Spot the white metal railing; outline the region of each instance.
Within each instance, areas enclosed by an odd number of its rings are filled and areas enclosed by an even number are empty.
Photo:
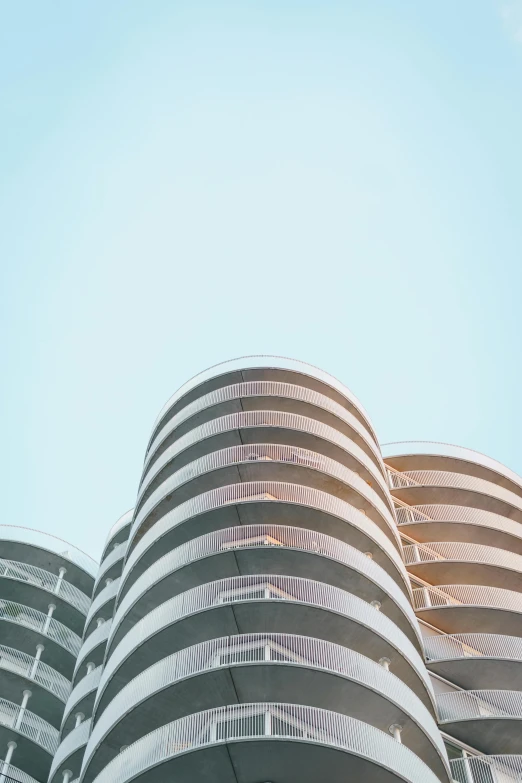
[[[406,565],[440,560],[444,561],[473,562],[480,564],[496,566],[522,572],[522,556],[496,547],[478,544],[455,542],[432,542],[428,543],[419,543],[403,546],[404,560]]]
[[[47,664],[32,656],[13,648],[4,645],[0,645],[0,669],[12,672],[37,683],[49,691],[55,694],[62,702],[66,702],[71,690],[71,683],[64,676]]]
[[[120,582],[120,577],[112,581],[101,590],[93,601],[88,612],[85,623],[85,630],[87,630],[92,620],[105,604],[114,599],[118,591]]]
[[[422,587],[413,589],[413,605],[415,610],[437,607],[462,605],[473,606],[492,607],[511,611],[522,612],[522,594],[517,592],[502,588],[488,587],[476,585],[441,585],[436,588],[432,587]]]
[[[257,369],[289,370],[318,380],[337,391],[355,408],[365,421],[376,442],[378,441],[368,416],[362,405],[352,392],[336,378],[313,365],[286,357],[263,355],[250,355],[223,362],[212,366],[194,376],[180,387],[162,408],[154,424],[152,433],[151,440],[160,422],[174,405],[178,401],[191,390],[210,379],[234,371],[241,371]]]
[[[98,563],[88,555],[71,544],[62,539],[45,532],[22,526],[4,524],[0,524],[0,541],[5,540],[27,544],[53,552],[62,558],[69,561],[88,573],[90,576],[95,577],[98,570]]]
[[[114,616],[108,647],[110,650],[111,642],[128,612],[152,587],[162,581],[166,577],[189,564],[218,553],[243,548],[288,548],[313,553],[333,560],[361,573],[386,593],[408,619],[417,636],[419,632],[416,619],[409,599],[392,578],[374,561],[352,546],[330,536],[303,528],[299,528],[282,525],[259,524],[233,527],[212,532],[191,540],[173,549],[150,566],[134,583],[123,597]],[[330,567],[325,561],[325,571]]]
[[[381,489],[383,498],[388,499],[388,487],[386,479],[377,465],[357,443],[336,429],[317,420],[293,413],[281,411],[243,411],[222,416],[195,427],[166,448],[154,462],[153,473],[150,469],[151,465],[146,466],[147,483],[172,460],[187,449],[197,443],[211,437],[234,430],[248,428],[276,427],[306,433],[333,444],[349,454],[362,466],[366,469]]]
[[[61,730],[62,730],[68,718],[78,704],[90,693],[96,690],[100,680],[103,667],[104,666],[100,665],[84,676],[76,685],[72,690],[66,703],[61,723]]]
[[[147,451],[145,465],[149,464],[159,446],[184,422],[203,410],[234,399],[249,397],[274,397],[290,399],[309,404],[322,409],[335,416],[342,421],[365,442],[375,457],[377,463],[384,474],[384,466],[377,441],[372,438],[367,428],[347,409],[327,396],[311,389],[297,385],[275,381],[249,381],[218,388],[196,399],[177,412],[162,428],[157,434]]]
[[[24,563],[12,560],[0,559],[0,577],[8,578],[32,584],[42,588],[49,592],[62,598],[83,614],[87,614],[90,603],[89,597],[79,589],[57,575],[40,568]]]
[[[3,770],[6,777],[11,778],[18,783],[38,783],[34,778],[22,770],[10,763],[8,764],[6,769],[4,771],[4,767],[5,761],[2,759],[0,759],[0,777]],[[6,781],[6,783],[11,783],[11,781]]]
[[[111,528],[107,536],[105,544],[101,562],[103,562],[108,547],[115,536],[128,525],[130,526],[134,512],[133,508],[129,510],[118,519]]]
[[[478,451],[452,444],[440,442],[416,441],[381,444],[381,449],[386,456],[385,458],[402,455],[441,455],[479,464],[499,474],[507,477],[522,488],[522,477],[498,461]]]
[[[36,631],[48,637],[66,649],[76,657],[81,647],[81,641],[79,636],[61,623],[52,618],[49,620],[46,614],[21,604],[12,601],[0,600],[0,620],[16,623]]]
[[[291,704],[259,703],[228,706],[193,714],[157,729],[128,747],[111,761],[95,779],[96,783],[124,783],[149,769],[179,754],[220,743],[269,738],[269,737],[291,739],[344,750],[394,771],[398,776],[409,783],[439,783],[437,776],[410,750],[382,731],[353,718],[325,710]],[[347,760],[347,777],[351,765]],[[296,754],[296,770],[300,757]]]
[[[76,675],[79,669],[86,661],[91,653],[101,644],[105,643],[109,635],[112,621],[111,620],[107,620],[95,629],[84,641],[78,654],[73,676],[73,682],[75,681]]]
[[[493,755],[491,756],[470,756],[452,760],[450,764],[453,780],[457,783],[522,783],[522,755]]]
[[[253,575],[221,579],[193,588],[170,599],[154,609],[133,626],[113,650],[105,665],[95,702],[99,703],[107,683],[129,655],[139,647],[144,665],[146,664],[144,652],[147,640],[152,638],[161,630],[191,615],[227,604],[245,601],[288,601],[308,604],[337,613],[341,623],[343,617],[367,627],[394,647],[409,664],[423,682],[430,696],[433,690],[424,663],[412,643],[393,621],[362,599],[337,587],[303,578],[274,575]]]
[[[436,695],[436,702],[441,723],[463,720],[473,720],[477,718],[513,718],[522,719],[522,692],[505,690],[467,690],[442,693]]]
[[[91,725],[91,718],[82,722],[67,735],[58,746],[53,759],[48,779],[49,783],[51,782],[56,773],[60,768],[70,757],[87,743],[89,737]],[[80,762],[74,766],[80,767]]]
[[[145,533],[128,556],[122,575],[122,589],[133,575],[132,571],[142,555],[155,541],[160,539],[166,532],[179,526],[196,516],[221,507],[256,501],[287,503],[315,509],[340,519],[356,528],[383,551],[394,566],[404,583],[409,583],[400,551],[400,544],[396,547],[389,537],[365,514],[346,502],[328,493],[302,485],[273,481],[254,481],[234,484],[210,490],[190,499],[168,512]],[[284,521],[284,514],[280,521]]]
[[[94,596],[98,589],[100,583],[103,579],[106,573],[120,560],[124,558],[127,546],[127,540],[121,543],[116,545],[105,557],[100,565],[99,571],[95,581],[93,592]]]
[[[137,530],[150,513],[165,497],[195,478],[212,471],[228,466],[244,463],[275,461],[313,469],[317,471],[334,477],[356,491],[371,505],[375,508],[395,537],[396,531],[395,520],[389,507],[361,476],[349,468],[330,458],[301,447],[276,444],[253,444],[230,447],[212,452],[182,467],[162,482],[147,498],[143,505],[138,500],[136,504],[137,511],[133,524],[133,531]],[[141,498],[151,484],[150,482],[142,485]]]
[[[388,469],[392,489],[407,486],[432,486],[458,488],[473,491],[492,496],[505,502],[522,511],[522,497],[505,488],[485,479],[454,472],[430,470],[411,470],[398,473]],[[399,482],[412,482],[410,483],[397,483]]]
[[[517,660],[522,661],[522,638],[498,634],[476,633],[463,633],[457,634],[426,636],[424,640],[425,657],[428,662],[438,660],[482,657]]]
[[[490,528],[507,533],[518,538],[522,538],[522,528],[519,522],[489,511],[470,507],[441,504],[421,504],[414,506],[408,506],[404,504],[395,509],[398,526],[419,522],[440,522],[456,524],[467,524]]]
[[[50,754],[54,754],[58,746],[59,735],[57,730],[50,724],[39,716],[30,711],[26,708],[21,708],[21,706],[5,699],[0,698],[0,724],[16,731],[20,734],[26,737],[40,746]]]
[[[387,466],[387,473],[390,490],[420,485],[414,479],[409,477],[406,473],[402,473],[394,469]]]
[[[250,665],[254,666],[273,664],[311,668],[339,675],[369,688],[397,706],[422,729],[445,761],[446,755],[443,741],[435,721],[417,696],[397,677],[372,660],[352,650],[330,642],[303,636],[272,633],[260,634],[248,634],[219,638],[186,648],[157,662],[130,681],[111,701],[96,722],[84,756],[83,769],[87,767],[100,744],[107,741],[107,735],[121,719],[141,703],[154,698],[155,694],[187,678],[220,668]]]

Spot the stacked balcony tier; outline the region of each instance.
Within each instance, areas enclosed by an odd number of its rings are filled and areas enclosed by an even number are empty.
[[[451,769],[436,721],[436,706],[423,649],[385,468],[372,426],[360,404],[342,384],[316,368],[288,360],[256,357],[218,366],[187,383],[164,407],[150,437],[134,512],[113,528],[103,557],[63,723],[69,741],[53,765],[51,780],[66,771],[83,783],[138,780],[145,783],[173,777],[178,781],[316,781],[319,769],[332,781],[348,780],[449,782]],[[88,704],[88,738],[72,720],[78,706]]]
[[[407,569],[414,581],[413,605],[419,618],[425,622],[425,655],[428,668],[448,682],[445,691],[436,695],[440,726],[443,731],[485,755],[481,759],[455,765],[454,779],[471,781],[492,780],[511,781],[508,764],[493,759],[517,758],[522,749],[522,479],[500,463],[475,452],[442,444],[418,444],[390,444],[386,461],[389,471],[389,484],[396,503],[399,528],[404,537],[404,558]],[[503,778],[499,764],[507,769]]]
[[[97,566],[88,556],[61,540],[28,528],[2,525],[0,529],[1,556],[0,565],[0,775],[26,783],[46,781],[59,743],[59,732],[66,704],[71,693],[71,683],[84,625],[89,609]]]

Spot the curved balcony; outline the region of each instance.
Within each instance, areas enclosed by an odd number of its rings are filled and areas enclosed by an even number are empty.
[[[83,643],[77,657],[73,675],[73,681],[75,688],[78,681],[78,676],[83,666],[91,662],[96,666],[100,665],[103,661],[107,640],[109,635],[112,621],[107,620],[94,630],[90,635]]]
[[[123,745],[132,743],[165,723],[205,709],[275,697],[301,704],[308,704],[355,717],[385,731],[394,723],[402,727],[401,740],[438,775],[447,775],[448,765],[443,742],[433,717],[404,683],[377,663],[351,650],[313,638],[283,634],[254,634],[213,640],[183,650],[160,661],[136,677],[109,704],[94,728],[84,757],[82,781],[89,783],[118,752]]]
[[[196,643],[230,635],[268,631],[312,636],[346,646],[374,660],[389,657],[391,670],[411,688],[428,708],[432,708],[432,691],[429,676],[420,655],[409,640],[390,619],[365,601],[341,589],[307,579],[274,575],[258,575],[227,578],[196,587],[166,601],[133,626],[112,652],[106,663],[97,694],[94,715],[98,717],[116,692],[144,669],[169,654]]]
[[[453,779],[458,783],[519,783],[522,779],[522,755],[489,755],[487,756],[473,756],[451,760],[450,765]]]
[[[101,665],[87,674],[78,682],[71,692],[66,704],[62,719],[61,728],[62,738],[68,735],[75,726],[75,716],[79,711],[88,718],[91,717],[96,690],[99,684],[103,667]]]
[[[346,386],[329,374],[312,365],[285,357],[271,356],[247,356],[217,364],[198,374],[181,386],[162,408],[153,427],[149,447],[159,428],[179,410],[187,405],[193,400],[215,389],[235,383],[268,380],[294,384],[318,391],[343,405],[366,427],[377,444],[378,440],[368,416],[361,403]]]
[[[65,677],[50,666],[32,656],[13,648],[0,644],[0,685],[2,696],[11,701],[16,701],[24,689],[29,688],[32,692],[30,709],[58,728],[63,708],[71,690],[71,683]]]
[[[439,502],[448,505],[468,506],[508,517],[522,523],[522,498],[509,490],[485,479],[454,472],[427,470],[411,470],[400,473],[388,470],[390,487],[394,495],[407,505],[427,504]]]
[[[438,628],[446,634],[473,632],[489,633],[522,637],[522,595],[517,592],[499,588],[471,585],[441,585],[436,588],[421,587],[413,589],[413,604],[417,617]]]
[[[209,454],[229,447],[256,443],[267,444],[280,444],[304,449],[330,458],[359,474],[376,492],[393,513],[387,481],[378,467],[355,442],[337,430],[314,419],[283,411],[245,411],[223,416],[201,425],[187,433],[165,450],[143,478],[144,486],[154,481],[159,484],[186,465]]]
[[[373,460],[385,476],[385,469],[378,445],[358,419],[343,406],[324,395],[304,387],[284,383],[267,381],[257,381],[235,384],[217,389],[195,400],[172,417],[158,433],[147,452],[144,468],[144,473],[166,448],[195,427],[227,414],[248,410],[280,410],[293,413],[314,419],[338,430],[356,443]]]
[[[316,708],[276,703],[259,703],[227,706],[195,714],[166,725],[139,740],[114,758],[95,779],[97,783],[125,783],[138,777],[145,783],[154,779],[174,779],[179,783],[197,780],[201,783],[228,782],[236,779],[267,781],[298,780],[302,783],[316,783],[319,770],[328,770],[328,783],[344,783],[348,780],[373,780],[380,783],[437,783],[441,780],[407,747],[395,741],[389,734],[353,718]]]
[[[473,633],[448,635],[428,636],[424,639],[425,655],[428,669],[462,688],[486,688],[493,683],[500,689],[522,690],[522,639],[518,637],[493,634]]]
[[[493,547],[469,543],[447,542],[432,542],[425,544],[406,545],[403,549],[405,565],[410,573],[433,585],[448,583],[500,587],[519,592],[522,590],[522,556]]]
[[[3,770],[6,777],[5,783],[39,783],[32,776],[10,763],[7,766],[5,770],[4,769],[5,760],[0,759],[0,775]]]
[[[235,446],[212,453],[184,466],[157,486],[154,480],[143,489],[157,487],[148,494],[144,504],[137,503],[138,511],[132,524],[131,537],[142,527],[144,531],[150,528],[153,522],[169,511],[190,499],[216,487],[243,481],[273,480],[299,484],[332,494],[363,511],[393,540],[398,541],[395,520],[390,509],[360,475],[343,465],[327,457],[301,448],[277,444],[252,444],[244,446]]]
[[[480,544],[505,549],[517,554],[522,554],[522,527],[520,523],[498,514],[468,507],[437,504],[423,504],[414,506],[403,506],[396,509],[397,522],[401,531],[422,543],[433,541],[454,541]]]
[[[113,580],[121,576],[122,569],[127,547],[127,541],[115,545],[113,549],[108,553],[100,566],[99,572],[93,590],[93,601],[100,591],[104,588],[105,580],[109,578]]]
[[[68,579],[89,596],[98,570],[98,563],[88,555],[62,539],[41,531],[22,526],[0,524],[0,538],[3,556],[9,559],[27,562],[48,571],[58,572],[61,567],[67,567]]]
[[[169,598],[207,582],[241,574],[272,573],[307,577],[341,587],[368,602],[377,601],[382,612],[390,618],[418,648],[422,650],[417,622],[408,598],[386,572],[371,559],[353,547],[329,536],[302,528],[294,528],[283,525],[247,525],[216,531],[185,543],[163,556],[145,571],[121,599],[113,621],[107,648],[107,656],[129,629],[148,613]]]
[[[108,552],[110,552],[114,546],[127,540],[134,512],[134,507],[122,515],[111,528],[107,537],[100,563],[101,566]]]
[[[52,757],[58,746],[59,731],[41,717],[26,709],[22,709],[19,704],[0,698],[0,741],[5,748],[9,741],[15,741],[17,745],[17,755],[24,760],[24,767],[28,774],[37,778],[41,778],[46,776],[50,766]]]
[[[30,654],[34,653],[37,645],[43,643],[46,649],[46,658],[52,661],[53,667],[68,677],[72,674],[75,660],[81,646],[80,637],[61,623],[53,619],[49,621],[46,614],[16,602],[0,600],[0,627],[2,640],[6,645]]]
[[[91,723],[90,719],[81,723],[63,739],[57,749],[53,759],[48,779],[48,783],[53,783],[53,781],[61,781],[63,770],[68,769],[73,773],[73,777],[77,777],[80,770],[84,752],[90,733]]]
[[[520,754],[522,749],[522,693],[518,691],[502,690],[474,690],[472,691],[457,691],[438,694],[436,700],[441,728],[464,743],[471,745],[484,753]]]
[[[96,626],[96,618],[101,616],[105,620],[112,618],[114,609],[114,605],[120,582],[119,577],[104,587],[97,595],[93,601],[89,610],[85,623],[84,638],[90,635]]]
[[[321,531],[372,555],[376,562],[399,583],[407,594],[410,588],[401,555],[389,538],[366,515],[347,503],[329,494],[303,486],[273,481],[260,482],[246,482],[217,488],[196,497],[169,512],[144,535],[128,557],[121,579],[121,597],[145,570],[167,552],[191,539],[234,523],[241,525],[276,522]]]
[[[451,444],[436,442],[413,441],[381,444],[382,451],[386,460],[395,470],[423,469],[446,470],[461,472],[481,477],[507,488],[522,496],[522,477],[498,461],[477,451]]]
[[[57,613],[59,613],[63,622],[76,632],[81,632],[90,603],[90,599],[83,593],[64,579],[55,574],[22,562],[0,559],[0,597],[7,600],[17,598],[32,605],[38,610],[47,611],[50,600],[57,605]]]

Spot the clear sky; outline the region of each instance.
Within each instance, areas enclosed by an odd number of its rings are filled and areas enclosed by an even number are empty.
[[[2,522],[34,526],[64,537],[97,556],[110,525],[133,504],[150,427],[164,401],[190,376],[216,362],[244,354],[277,353],[309,361],[341,378],[365,404],[382,441],[417,439],[449,441],[481,450],[522,472],[521,362],[522,236],[522,1],[485,0],[236,0],[146,0],[20,0],[0,2],[1,176],[2,479]]]

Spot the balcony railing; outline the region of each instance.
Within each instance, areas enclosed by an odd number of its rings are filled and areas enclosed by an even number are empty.
[[[208,380],[230,372],[264,368],[277,370],[286,369],[318,380],[337,391],[355,407],[362,416],[375,440],[379,442],[372,427],[368,416],[362,405],[349,389],[337,379],[320,369],[312,365],[286,357],[261,355],[259,356],[247,356],[217,364],[198,374],[181,386],[162,408],[153,427],[153,434],[157,429],[158,425],[175,403],[191,390]]]
[[[468,720],[496,718],[511,718],[522,719],[522,692],[505,690],[469,690],[465,691],[455,691],[443,693],[436,695],[436,701],[440,723]]]
[[[250,444],[252,445],[235,446],[212,452],[184,466],[164,481],[160,485],[147,499],[141,508],[138,499],[137,506],[139,510],[133,523],[133,532],[138,529],[144,520],[163,498],[193,479],[211,471],[240,463],[265,462],[279,462],[312,469],[338,479],[357,491],[366,501],[373,505],[394,532],[395,522],[389,507],[359,474],[338,462],[321,454],[300,447],[276,444]],[[141,495],[147,490],[151,482],[143,485]]]
[[[522,755],[493,755],[491,756],[469,756],[465,758],[454,759],[450,763],[452,776],[456,783],[522,783]]]
[[[73,682],[76,677],[77,672],[83,663],[84,663],[88,660],[88,656],[101,644],[107,641],[111,627],[112,620],[107,620],[95,629],[85,640],[81,646],[77,659],[73,676]]]
[[[336,674],[366,686],[398,706],[415,721],[438,749],[441,756],[445,760],[445,749],[438,727],[428,711],[413,692],[397,677],[372,660],[352,650],[330,642],[303,636],[271,633],[267,634],[247,634],[216,639],[192,646],[161,660],[130,681],[115,697],[100,716],[91,735],[84,759],[84,768],[88,765],[91,757],[111,729],[141,702],[150,698],[154,699],[154,694],[184,679],[219,668],[274,663],[281,665],[310,668]]]
[[[101,590],[93,601],[88,612],[85,623],[85,628],[87,629],[92,620],[105,604],[114,599],[118,591],[120,581],[120,577],[112,581]],[[106,617],[103,619],[110,619]]]
[[[518,538],[522,538],[522,529],[519,522],[489,511],[462,506],[439,504],[422,504],[414,506],[403,505],[395,508],[398,525],[416,522],[444,522],[456,524],[469,524],[489,528],[510,534]]]
[[[143,536],[129,555],[122,574],[122,585],[137,562],[153,541],[195,516],[222,507],[261,500],[267,502],[292,504],[314,509],[346,521],[372,540],[388,556],[406,583],[407,577],[399,550],[385,533],[363,513],[348,503],[328,493],[297,484],[274,481],[254,481],[234,484],[207,491],[185,502],[167,513]]]
[[[326,710],[289,704],[261,703],[222,707],[191,715],[159,728],[131,745],[112,760],[95,779],[96,783],[124,783],[153,767],[188,751],[228,742],[274,739],[294,740],[342,750],[387,768],[409,783],[440,783],[435,774],[411,751],[388,734],[358,720]],[[296,747],[296,769],[298,769],[299,751]]]
[[[420,470],[398,472],[388,469],[391,490],[411,486],[431,486],[455,488],[477,492],[494,497],[505,502],[518,509],[522,509],[522,498],[509,490],[490,481],[480,478],[464,474],[446,471]]]
[[[379,448],[366,427],[347,409],[327,396],[306,387],[275,381],[251,381],[234,384],[216,389],[196,399],[183,408],[168,421],[156,436],[147,451],[145,467],[149,464],[155,452],[160,445],[176,428],[199,412],[206,409],[234,399],[249,397],[276,397],[289,399],[310,404],[331,413],[346,424],[363,439],[373,453],[384,473],[384,467]],[[266,406],[270,409],[270,403]]]
[[[515,591],[499,588],[474,585],[441,585],[436,588],[432,587],[422,587],[413,589],[413,605],[415,610],[461,605],[502,609],[517,612],[522,612],[522,594]]]
[[[103,666],[101,665],[96,668],[84,676],[76,685],[72,690],[65,706],[61,727],[62,731],[67,720],[71,713],[80,702],[83,699],[97,688],[101,677]]]
[[[426,636],[424,640],[425,657],[428,662],[439,660],[467,658],[478,658],[483,657],[515,660],[522,661],[522,638],[498,634],[474,633],[463,633],[459,634]]]
[[[408,598],[392,578],[374,561],[350,545],[330,536],[303,528],[298,528],[282,525],[263,524],[239,526],[216,531],[191,540],[169,552],[147,569],[130,588],[121,601],[114,617],[111,637],[113,637],[128,611],[145,593],[171,573],[203,558],[235,549],[270,548],[287,548],[324,556],[355,570],[364,575],[386,593],[408,618],[417,633],[417,623]],[[325,570],[330,567],[325,561]]]
[[[0,724],[12,729],[31,740],[46,750],[49,754],[54,754],[58,746],[59,734],[57,730],[50,724],[42,718],[17,704],[0,697]]]
[[[13,579],[35,585],[63,599],[83,614],[87,614],[90,604],[89,597],[64,579],[57,575],[40,568],[17,561],[0,559],[0,577]]]
[[[28,544],[43,549],[48,550],[73,563],[95,578],[98,570],[98,563],[88,555],[67,542],[59,538],[41,531],[22,526],[0,524],[0,541],[6,540]]]
[[[99,585],[102,580],[111,567],[124,558],[127,546],[127,540],[115,546],[106,556],[101,562],[99,571],[95,583],[93,594],[97,591]]]
[[[4,768],[5,762],[4,760],[0,759],[0,783],[38,783],[34,778],[22,770],[10,763]],[[5,781],[2,781],[2,775],[5,775]]]
[[[66,762],[71,755],[87,744],[91,727],[91,718],[81,723],[67,735],[59,745],[55,753],[52,763],[48,779],[50,783],[59,767]],[[79,769],[80,764],[76,765]]]
[[[153,469],[155,476],[169,462],[188,448],[208,438],[234,430],[248,428],[276,427],[303,433],[316,437],[336,446],[349,454],[362,466],[366,469],[381,489],[383,498],[388,498],[388,488],[386,479],[378,466],[359,445],[338,430],[317,420],[300,415],[282,411],[243,411],[222,416],[205,423],[188,432],[165,449],[155,462]],[[153,475],[151,471],[147,483]]]
[[[21,604],[12,601],[0,600],[0,621],[2,620],[15,623],[31,629],[48,637],[67,650],[76,657],[80,649],[81,643],[80,637],[61,623],[52,618],[50,619],[43,613]]]
[[[135,649],[144,647],[148,639],[155,635],[163,626],[171,625],[184,617],[212,608],[241,601],[284,601],[304,603],[335,612],[340,618],[347,617],[371,629],[394,646],[409,663],[423,682],[428,693],[432,695],[432,686],[423,661],[411,642],[393,621],[365,601],[339,588],[303,578],[274,575],[253,575],[226,578],[208,583],[189,590],[166,601],[136,623],[113,650],[105,665],[97,695],[98,704],[108,682],[121,664]]]
[[[23,677],[33,681],[55,694],[62,702],[66,702],[71,690],[71,683],[61,674],[47,664],[36,658],[13,648],[4,645],[0,645],[0,669],[15,673]]]
[[[522,556],[491,546],[470,543],[450,542],[431,542],[403,546],[404,559],[407,566],[424,562],[443,561],[474,562],[480,564],[496,566],[522,572]]]

